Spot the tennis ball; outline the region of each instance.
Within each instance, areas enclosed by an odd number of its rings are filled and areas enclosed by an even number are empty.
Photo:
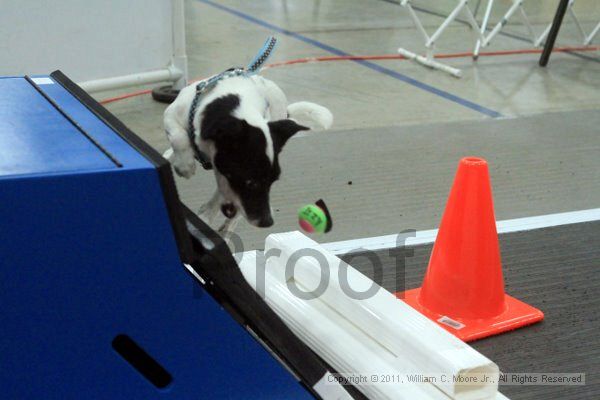
[[[321,233],[325,232],[327,228],[328,224],[328,219],[326,213],[319,207],[315,205],[311,204],[310,205],[306,205],[300,208],[298,212],[299,224],[304,231],[310,233],[316,232]]]

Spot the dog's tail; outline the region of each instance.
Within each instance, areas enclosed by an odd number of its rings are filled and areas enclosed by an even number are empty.
[[[294,103],[288,105],[287,110],[289,117],[295,120],[300,124],[308,127],[312,130],[317,129],[329,129],[333,122],[333,115],[327,108],[311,102],[302,101]]]

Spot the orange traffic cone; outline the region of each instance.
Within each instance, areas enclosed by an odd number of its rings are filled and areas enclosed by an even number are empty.
[[[432,252],[422,287],[397,294],[401,299],[465,342],[497,334],[542,320],[544,314],[539,310],[505,294],[500,255],[487,162],[480,158],[468,157],[460,160],[455,178]]]

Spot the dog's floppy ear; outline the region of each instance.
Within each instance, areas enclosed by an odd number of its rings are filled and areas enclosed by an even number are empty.
[[[309,130],[309,128],[301,125],[290,119],[283,119],[276,121],[270,122],[268,123],[272,138],[274,147],[276,151],[280,151],[285,144],[289,138],[299,131],[304,130]]]

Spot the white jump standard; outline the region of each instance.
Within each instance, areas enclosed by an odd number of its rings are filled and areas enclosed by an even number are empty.
[[[459,0],[456,6],[453,10],[432,35],[430,36],[425,29],[411,3],[411,0],[402,0],[401,5],[407,9],[415,25],[424,38],[425,42],[426,54],[425,56],[415,53],[402,47],[398,48],[398,53],[406,58],[411,59],[425,66],[435,69],[443,71],[458,78],[462,76],[461,70],[447,65],[434,60],[435,56],[435,43],[440,37],[448,26],[452,22],[457,18],[461,11],[463,11],[474,32],[476,32],[480,39],[483,40],[483,37],[473,14],[468,5],[468,0]]]

